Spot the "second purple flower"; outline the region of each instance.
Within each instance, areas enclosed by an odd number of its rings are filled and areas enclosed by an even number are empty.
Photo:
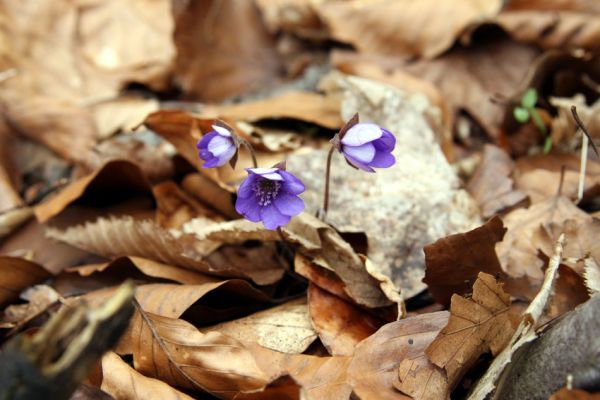
[[[395,146],[396,140],[393,134],[387,130],[372,123],[356,123],[340,134],[340,136],[332,140],[333,145],[341,152],[349,163],[353,166],[368,172],[375,172],[373,168],[386,168],[395,164],[395,157],[391,153]]]
[[[198,142],[197,147],[199,151],[199,156],[206,162],[201,166],[204,168],[213,168],[222,166],[231,160],[237,152],[238,147],[231,132],[224,127],[216,125],[212,125],[213,130],[207,134]]]

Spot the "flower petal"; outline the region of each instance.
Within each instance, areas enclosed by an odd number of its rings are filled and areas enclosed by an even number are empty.
[[[288,223],[291,218],[290,216],[282,215],[277,208],[273,203],[272,203],[267,206],[260,208],[260,216],[264,224],[265,228],[272,230],[277,228]]]
[[[369,163],[370,166],[380,168],[385,168],[390,167],[395,164],[396,159],[395,158],[391,153],[383,151],[381,152],[377,151],[375,156],[373,160]]]
[[[388,131],[382,128],[383,132],[382,137],[372,142],[375,147],[377,151],[384,151],[391,152],[394,148],[396,143],[396,139],[394,135]]]
[[[305,191],[305,187],[301,180],[292,174],[286,171],[280,171],[279,173],[283,178],[284,182],[283,182],[281,190],[292,194],[297,195]]]
[[[238,189],[238,190],[237,194],[238,198],[247,198],[254,195],[253,187],[257,179],[256,175],[249,174],[247,178],[242,182]]]
[[[227,137],[231,137],[231,132],[227,129],[223,127],[216,125],[212,125],[213,130],[217,132],[219,135]]]
[[[342,146],[342,152],[346,155],[350,156],[354,159],[366,164],[370,162],[374,158],[376,151],[374,146],[370,143],[366,143],[360,146]]]
[[[208,144],[207,149],[214,155],[218,157],[225,153],[230,151],[231,148],[235,148],[231,139],[218,135],[217,134]]]
[[[242,198],[238,196],[235,204],[235,208],[238,213],[243,216],[247,219],[253,222],[259,222],[261,219],[261,214],[260,216],[261,209],[256,200],[253,196],[246,198]]]
[[[197,148],[200,149],[207,149],[207,147],[210,141],[216,136],[218,136],[218,133],[212,131],[207,134],[203,136],[197,144]]]
[[[280,192],[273,201],[279,212],[284,215],[291,216],[297,215],[303,211],[305,206],[303,200],[297,196],[284,192]]]
[[[371,123],[360,123],[355,125],[348,130],[344,136],[341,141],[342,144],[350,146],[359,146],[377,139],[381,137],[383,133],[381,129],[378,125]]]
[[[355,159],[347,155],[346,156],[346,160],[351,164],[358,168],[367,172],[375,172],[370,166]]]
[[[272,180],[276,180],[280,181],[283,180],[279,173],[280,172],[278,168],[247,168],[246,170],[249,172],[253,173],[267,179]]]
[[[200,150],[200,157],[205,161],[202,166],[202,168],[214,168],[220,166],[219,163],[220,162],[219,158],[214,156],[207,150]]]
[[[218,156],[219,160],[219,166],[221,166],[225,164],[233,157],[237,150],[235,146],[231,146],[228,150]]]

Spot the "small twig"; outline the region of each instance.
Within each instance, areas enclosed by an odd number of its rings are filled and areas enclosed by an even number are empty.
[[[562,194],[563,187],[566,168],[566,166],[565,165],[561,165],[560,177],[559,184],[557,191],[557,195],[556,196],[557,198],[561,196]]]
[[[584,134],[588,139],[596,155],[600,157],[600,154],[597,147],[594,142],[591,136],[578,115],[576,108],[577,107],[573,105],[571,108],[571,111],[574,119],[578,126],[583,132]]]

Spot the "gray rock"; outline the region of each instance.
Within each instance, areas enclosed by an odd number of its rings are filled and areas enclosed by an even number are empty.
[[[358,171],[347,165],[340,153],[333,154],[330,203],[327,221],[341,231],[364,231],[368,238],[368,257],[397,284],[406,299],[426,288],[422,281],[425,267],[423,249],[425,245],[449,234],[469,230],[480,223],[479,211],[470,196],[459,187],[459,181],[444,156],[426,119],[425,113],[434,118],[436,110],[423,95],[409,95],[393,87],[365,79],[338,75],[328,80],[326,90],[330,92],[340,92],[342,96],[342,116],[346,121],[357,111],[362,121],[372,121],[388,129],[396,136],[397,144],[394,153],[398,163],[389,169],[380,169],[374,174]],[[303,197],[307,205],[307,211],[314,213],[321,205],[323,198],[325,165],[327,150],[317,150],[290,156],[287,161],[287,169],[301,178],[308,188]]]

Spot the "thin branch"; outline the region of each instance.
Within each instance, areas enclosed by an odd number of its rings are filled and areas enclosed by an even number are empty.
[[[574,119],[578,126],[583,132],[589,141],[596,155],[600,157],[599,151],[598,150],[592,138],[587,129],[584,125],[579,116],[576,109],[576,106],[572,105],[571,110]]]

